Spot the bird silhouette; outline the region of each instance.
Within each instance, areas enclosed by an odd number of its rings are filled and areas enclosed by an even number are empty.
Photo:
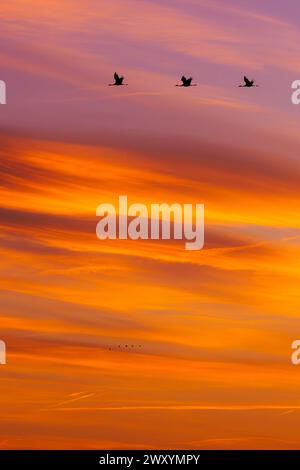
[[[115,83],[109,84],[109,86],[126,86],[128,85],[123,83],[124,79],[124,77],[123,76],[119,76],[116,71],[114,74],[114,77]]]
[[[244,78],[244,83],[243,85],[239,85],[239,87],[258,87],[259,85],[254,84],[254,80],[249,80],[245,75]]]
[[[193,77],[188,78],[188,79],[184,76],[181,77],[182,84],[177,84],[174,86],[183,87],[197,86],[197,84],[193,84],[191,83],[193,79],[191,78]]]

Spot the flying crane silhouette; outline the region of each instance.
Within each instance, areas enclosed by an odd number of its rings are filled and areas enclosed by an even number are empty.
[[[181,79],[182,83],[181,85],[177,84],[174,86],[183,87],[197,86],[197,84],[193,84],[191,83],[193,79],[191,78],[193,77],[187,78],[184,76],[182,76]]]
[[[119,76],[116,71],[114,74],[114,77],[115,83],[109,84],[109,86],[126,86],[128,85],[123,83],[124,79],[124,77],[123,76]]]
[[[258,87],[259,85],[254,84],[254,80],[249,80],[245,75],[244,78],[244,83],[243,85],[239,85],[239,87]]]

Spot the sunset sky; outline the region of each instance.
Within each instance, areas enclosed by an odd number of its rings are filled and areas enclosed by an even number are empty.
[[[291,83],[300,77],[300,3],[290,0],[85,0],[7,0],[0,7],[0,77],[7,85],[7,105],[0,105],[0,307],[0,337],[7,345],[7,364],[0,367],[0,449],[300,449],[300,366],[291,365],[291,343],[300,337],[300,185],[300,106],[291,105]],[[117,204],[120,193],[128,195],[129,203],[205,203],[205,248],[200,251],[185,251],[182,241],[100,240],[96,238],[96,207],[103,202]],[[199,86],[188,89],[174,87],[182,75],[191,76]],[[126,87],[108,87],[115,71],[125,76]],[[239,88],[245,74],[260,85],[256,89]]]

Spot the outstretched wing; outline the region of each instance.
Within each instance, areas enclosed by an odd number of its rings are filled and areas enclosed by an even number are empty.
[[[185,84],[186,84],[186,82],[187,80],[185,76],[182,76],[181,79],[182,83]]]
[[[190,79],[189,77],[186,81],[186,84],[190,85],[193,79],[192,78],[191,76]]]
[[[244,81],[247,86],[251,85],[252,83],[245,75],[244,77]]]
[[[114,74],[114,78],[117,83],[120,79],[119,75],[115,72]]]

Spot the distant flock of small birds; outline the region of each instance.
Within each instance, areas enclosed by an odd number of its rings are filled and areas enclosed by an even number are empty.
[[[109,352],[110,351],[115,350],[123,350],[133,349],[142,348],[142,344],[136,345],[130,344],[132,345],[127,344],[123,345],[120,344],[116,347],[118,348],[108,347]]]
[[[187,78],[183,75],[181,78],[181,84],[177,84],[174,86],[179,87],[186,87],[197,86],[197,84],[192,84],[193,78],[191,77]],[[128,86],[128,84],[124,82],[124,76],[119,76],[117,72],[114,73],[114,78],[115,82],[108,85],[111,86]],[[255,84],[254,80],[249,80],[245,75],[244,78],[244,84],[238,85],[238,87],[246,87],[248,88],[253,87],[257,87],[260,85]]]

